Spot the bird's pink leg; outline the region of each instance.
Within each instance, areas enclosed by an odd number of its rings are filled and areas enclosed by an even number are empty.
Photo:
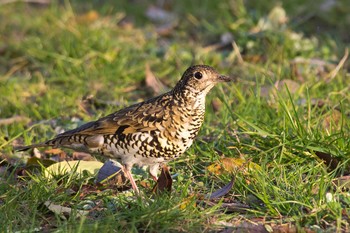
[[[154,163],[156,164],[150,165],[149,169],[149,173],[154,181],[157,182],[158,178],[157,175],[159,167],[159,163]]]
[[[151,174],[150,174],[152,178],[156,183],[158,179],[157,176],[155,176]]]
[[[123,166],[123,171],[127,178],[129,179],[133,189],[136,194],[139,195],[140,193],[135,181],[133,178],[133,177],[129,169],[126,168],[126,166]]]

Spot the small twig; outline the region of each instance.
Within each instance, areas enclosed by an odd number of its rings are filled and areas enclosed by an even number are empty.
[[[236,43],[235,42],[234,40],[232,43],[232,44],[234,51],[234,52],[238,59],[239,64],[243,64],[244,62],[243,58],[242,57],[238,47]]]

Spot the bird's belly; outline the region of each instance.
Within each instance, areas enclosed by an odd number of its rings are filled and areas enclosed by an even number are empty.
[[[189,147],[188,140],[185,146],[183,140],[170,140],[163,135],[162,132],[156,131],[152,132],[142,132],[131,134],[124,135],[126,137],[105,136],[104,144],[101,152],[113,158],[121,159],[123,164],[128,163],[137,164],[141,166],[145,165],[149,165],[162,162],[167,160],[171,160],[181,155]]]

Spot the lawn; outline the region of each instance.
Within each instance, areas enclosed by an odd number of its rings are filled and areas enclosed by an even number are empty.
[[[349,48],[350,6],[344,1],[282,1],[198,1],[126,1],[0,1],[0,232],[257,232],[350,232],[350,77]],[[171,89],[189,66],[194,64],[205,64],[213,67],[221,73],[236,77],[236,82],[217,85],[207,96],[205,121],[195,142],[184,155],[168,164],[173,181],[170,192],[152,193],[155,183],[144,170],[134,168],[134,173],[141,192],[140,196],[134,196],[129,184],[123,184],[116,179],[102,184],[95,184],[96,173],[81,172],[75,167],[72,172],[49,177],[47,172],[49,165],[66,160],[103,161],[107,159],[97,154],[83,154],[68,150],[37,149],[24,152],[15,151],[13,147],[45,141],[60,133],[101,117],[124,107],[153,97]],[[210,198],[210,194],[217,190],[226,191],[215,198]],[[232,187],[223,188],[232,181]]]

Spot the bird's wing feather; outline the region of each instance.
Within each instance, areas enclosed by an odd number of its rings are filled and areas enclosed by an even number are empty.
[[[168,101],[164,101],[165,98],[168,99],[172,97],[168,95],[163,95],[156,98],[137,104],[133,105],[129,107],[118,111],[105,117],[99,119],[99,120],[87,123],[75,129],[67,131],[61,134],[57,135],[57,137],[76,135],[76,134],[83,135],[106,135],[124,133],[124,134],[131,133],[139,132],[150,131],[157,129],[159,122],[166,120],[164,108],[166,107],[160,103],[170,102]]]

